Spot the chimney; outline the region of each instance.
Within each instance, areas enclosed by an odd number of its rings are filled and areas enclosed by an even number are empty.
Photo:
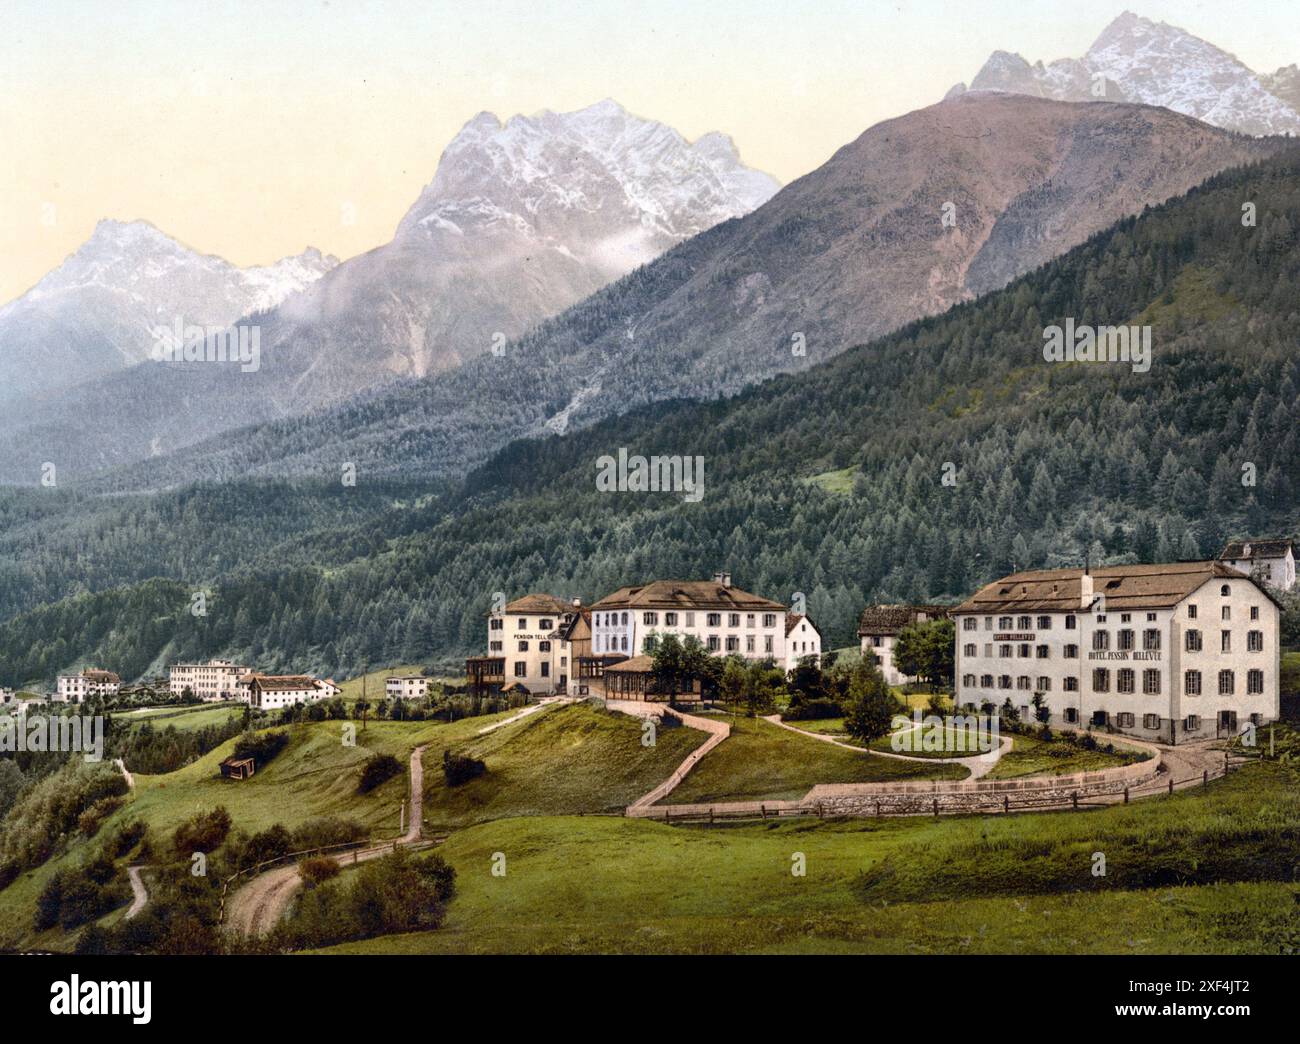
[[[730,588],[731,584],[731,574],[728,572],[716,572],[713,577],[715,583],[724,588]]]
[[[576,608],[581,607],[582,601],[580,597],[574,597],[572,600],[572,605]]]
[[[1251,548],[1252,546],[1250,542],[1246,542],[1243,547],[1242,557],[1248,560],[1251,556]]]
[[[1089,609],[1094,600],[1094,591],[1093,580],[1086,566],[1081,576],[1080,599],[1080,608],[1084,610]]]

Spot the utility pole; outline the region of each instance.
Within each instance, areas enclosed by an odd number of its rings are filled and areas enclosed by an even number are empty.
[[[399,820],[399,836],[405,836],[405,808],[406,800],[402,799],[400,807]]]

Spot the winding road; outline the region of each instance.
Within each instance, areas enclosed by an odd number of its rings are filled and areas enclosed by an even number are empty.
[[[233,893],[227,906],[226,926],[228,931],[245,936],[256,936],[266,934],[284,914],[302,883],[296,862],[266,871],[253,878]],[[340,866],[350,865],[392,853],[399,845],[411,847],[421,845],[423,790],[423,771],[422,756],[425,746],[421,746],[412,751],[410,762],[409,826],[403,837],[364,849],[356,849],[331,856]]]
[[[143,882],[140,872],[144,867],[132,865],[127,868],[129,879],[133,894],[133,901],[124,916],[124,920],[131,920],[139,914],[148,902],[148,894]]]

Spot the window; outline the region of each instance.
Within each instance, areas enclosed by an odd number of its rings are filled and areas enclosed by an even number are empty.
[[[1143,671],[1143,693],[1149,695],[1159,694],[1161,690],[1161,675],[1159,669],[1147,669]]]
[[[1095,710],[1092,715],[1092,724],[1098,726],[1103,726],[1107,725],[1107,712],[1103,710]]]
[[[1051,691],[1051,681],[1050,677],[1044,676],[1039,676],[1037,680],[1037,691],[1043,692],[1045,693]]]
[[[774,640],[772,636],[764,636],[764,649],[765,653],[770,654],[774,652],[773,646]]]
[[[739,650],[739,638],[736,636],[726,636],[726,650],[729,652],[734,652]]]
[[[1077,625],[1077,619],[1073,614],[1065,616],[1065,629],[1076,629]]]
[[[1079,686],[1077,677],[1066,677],[1063,681],[1063,690],[1069,692],[1077,692]],[[1066,719],[1070,721],[1074,719]]]
[[[1131,621],[1131,613],[1122,613],[1120,619],[1122,623],[1127,623]]]
[[[1187,608],[1188,610],[1187,615],[1189,619],[1197,619],[1197,606],[1194,604],[1189,604]]]
[[[752,654],[755,650],[755,636],[751,635],[746,635],[746,651]]]
[[[1096,668],[1093,672],[1093,678],[1092,687],[1094,692],[1104,693],[1109,691],[1110,683],[1110,673],[1108,669],[1102,668]]]
[[[550,662],[543,662],[540,664],[541,672],[541,677],[550,677]]]
[[[1264,690],[1264,674],[1262,670],[1256,669],[1250,669],[1247,674],[1247,694],[1262,694]]]
[[[1254,621],[1259,619],[1259,606],[1250,606],[1250,620]]]
[[[629,624],[629,614],[625,611],[621,613],[621,625],[625,627]]]
[[[1050,654],[1049,646],[1045,645],[1038,645],[1036,648],[1036,654],[1037,658],[1049,658]]]
[[[1158,651],[1161,647],[1161,633],[1159,629],[1152,628],[1144,630],[1143,645],[1143,649],[1147,651]]]
[[[992,630],[994,622],[992,616],[984,617],[985,630]]]
[[[1000,629],[1009,629],[1013,626],[1012,621],[1012,617],[1008,616],[1003,616],[998,619],[998,625]]]
[[[695,621],[695,612],[687,612],[685,615],[685,626],[688,628],[693,628],[696,626]]]
[[[994,683],[994,677],[990,674],[981,675],[980,684],[982,688],[991,688]]]
[[[1186,632],[1185,649],[1189,652],[1198,652],[1202,650],[1202,639],[1200,631],[1193,629]]]
[[[1227,584],[1223,584],[1221,587],[1221,597],[1230,597],[1230,586]]]
[[[1108,631],[1099,630],[1093,633],[1092,647],[1094,651],[1107,651],[1110,647],[1110,636]]]
[[[548,631],[553,630],[554,621],[551,619],[543,618],[539,620],[538,629],[542,631]]]
[[[1012,680],[1010,676],[1006,675],[1001,675],[998,680],[998,689],[1010,689],[1012,686]]]
[[[527,652],[529,649],[529,642],[526,640],[519,640],[518,643],[518,652]]]
[[[1133,629],[1121,629],[1118,633],[1118,649],[1122,651],[1130,651],[1134,649],[1135,645],[1134,639],[1135,635]]]
[[[495,617],[491,619],[489,624],[490,630],[499,630],[503,629],[504,622],[503,618]]]
[[[490,652],[499,652],[503,651],[503,642],[499,641],[492,641],[489,646]]]
[[[1251,652],[1259,652],[1263,651],[1263,632],[1258,630],[1252,630],[1247,632],[1247,650]]]
[[[1231,631],[1225,630],[1221,632],[1221,652],[1231,652]]]
[[[518,618],[516,622],[516,630],[527,630],[528,628],[527,618]]]
[[[1185,672],[1185,679],[1184,694],[1190,696],[1200,696],[1202,689],[1202,685],[1201,672],[1196,670],[1189,670]]]
[[[1074,644],[1067,644],[1064,648],[1063,654],[1064,658],[1079,658],[1079,647]]]
[[[1027,643],[1021,643],[1018,647],[1018,656],[1021,658],[1029,658],[1031,655],[1031,646]]]
[[[1069,707],[1064,709],[1064,720],[1068,723],[1077,723],[1078,719],[1077,708]]]
[[[984,655],[987,657],[993,657],[993,647],[992,643],[985,643],[984,650]]]
[[[1157,614],[1153,612],[1148,612],[1146,615],[1146,620],[1149,622],[1155,622],[1157,618]]]
[[[514,664],[514,676],[517,678],[522,678],[527,676],[527,665],[526,661],[516,661]]]
[[[1032,620],[1030,616],[1019,616],[1017,624],[1018,629],[1024,630],[1028,630],[1032,628]]]
[[[728,616],[728,626],[732,628],[738,628],[740,625],[740,614],[736,613],[730,613]]]
[[[1159,715],[1154,713],[1148,713],[1144,715],[1143,722],[1144,726],[1148,729],[1159,729],[1161,720]]]
[[[1196,731],[1200,729],[1201,724],[1199,715],[1188,715],[1184,721],[1185,730],[1190,731]]]
[[[665,626],[678,626],[679,614],[675,612],[666,612],[664,618]]]
[[[721,625],[721,614],[717,613],[708,613],[706,616],[706,625],[710,627],[717,627]]]
[[[963,655],[969,657],[977,656],[975,643],[969,643],[963,646]]]
[[[1226,621],[1231,621],[1231,605],[1226,605],[1221,607],[1221,620]]]
[[[1135,723],[1135,714],[1128,712],[1120,712],[1117,716],[1117,725],[1121,728],[1132,728]]]
[[[1134,669],[1124,668],[1117,671],[1116,688],[1119,693],[1131,694],[1135,692],[1135,674]]]
[[[963,619],[963,631],[972,631],[977,629],[977,620],[973,617],[967,617]]]
[[[775,614],[768,613],[763,615],[763,628],[772,628],[776,626],[777,619]]]
[[[1018,676],[1016,682],[1016,689],[1023,691],[1027,691],[1031,688],[1029,676]]]
[[[658,626],[658,613],[656,612],[647,611],[643,613],[643,624],[646,626]]]
[[[1096,615],[1096,622],[1101,623],[1107,621],[1107,616],[1101,612]]]
[[[1218,694],[1222,696],[1225,695],[1234,695],[1235,691],[1235,676],[1233,671],[1229,670],[1220,670],[1218,676]]]
[[[1005,658],[1010,658],[1012,655],[1012,646],[1009,644],[1003,644],[999,646],[999,656]]]
[[[971,674],[962,675],[962,683],[963,687],[974,687],[975,683],[975,675]]]
[[[751,613],[746,615],[746,627],[749,629],[754,629],[756,625],[756,619],[755,614]]]
[[[721,646],[719,637],[715,635],[709,635],[707,639],[707,647],[712,652],[720,651]]]
[[[1051,616],[1042,615],[1037,617],[1037,626],[1039,630],[1047,630],[1051,629]]]
[[[541,640],[539,643],[539,652],[551,652],[551,642],[548,640]]]

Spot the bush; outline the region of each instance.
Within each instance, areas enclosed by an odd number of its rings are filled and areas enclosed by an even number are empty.
[[[102,821],[123,805],[123,798],[116,796],[101,798],[78,816],[77,828],[80,833],[87,837],[92,837],[97,833]]]
[[[355,820],[337,817],[317,817],[307,821],[293,830],[291,835],[293,850],[304,850],[355,841],[365,838],[368,834],[367,828]]]
[[[805,699],[798,703],[791,703],[789,710],[782,716],[785,721],[811,720],[821,720],[842,717],[844,713],[842,706],[838,701],[828,698]]]
[[[281,730],[273,730],[265,732],[245,732],[236,742],[233,753],[237,757],[251,757],[255,759],[256,768],[260,770],[264,765],[281,752],[288,742],[288,733]]]
[[[401,763],[393,756],[389,754],[375,754],[366,761],[357,788],[357,794],[365,794],[402,772]]]
[[[111,836],[106,845],[106,850],[112,858],[120,858],[128,854],[132,850],[145,838],[148,830],[148,824],[141,820],[132,820],[120,825]]]
[[[458,786],[486,773],[486,766],[483,761],[461,754],[454,754],[448,750],[444,750],[443,757],[443,771],[448,786]]]
[[[333,858],[326,856],[314,856],[301,860],[298,865],[299,875],[307,887],[313,888],[337,876],[341,871],[339,863]]]
[[[294,850],[292,834],[282,825],[277,824],[252,836],[245,844],[239,858],[239,867],[244,868],[285,856]]]
[[[173,837],[173,845],[178,855],[183,858],[188,858],[195,852],[209,853],[219,847],[227,837],[231,826],[231,817],[224,807],[219,806],[211,811],[198,813],[176,828]]]

